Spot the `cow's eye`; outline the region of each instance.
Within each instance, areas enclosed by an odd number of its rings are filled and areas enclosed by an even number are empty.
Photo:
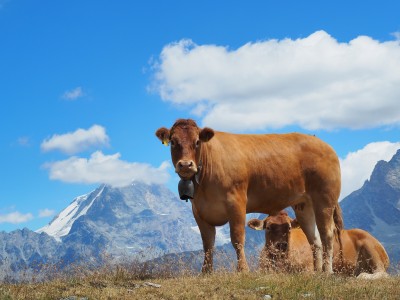
[[[174,140],[172,140],[170,141],[171,147],[175,147],[175,143]]]
[[[200,140],[197,140],[195,144],[195,146],[197,149],[200,145]]]
[[[266,228],[267,231],[270,231],[271,229],[270,225],[269,227],[268,225]]]

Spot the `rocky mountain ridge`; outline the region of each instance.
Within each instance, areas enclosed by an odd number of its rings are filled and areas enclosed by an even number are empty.
[[[117,260],[126,257],[140,254],[143,260],[169,253],[197,250],[202,248],[201,239],[192,215],[190,204],[183,202],[165,186],[159,185],[149,185],[135,181],[132,185],[121,188],[113,188],[106,185],[102,185],[92,192],[76,198],[47,225],[36,232],[26,229],[14,231],[9,233],[0,232],[0,280],[7,278],[13,278],[20,279],[17,274],[19,270],[33,269],[35,265],[57,263],[61,261],[65,264],[91,260],[94,264],[101,263],[105,256],[110,260]],[[225,243],[226,236],[220,234],[219,244]]]
[[[343,212],[344,223],[346,228],[361,228],[371,233],[383,244],[387,251],[393,265],[400,261],[400,151],[399,149],[389,162],[379,161],[376,165],[370,177],[359,190],[355,191],[341,201],[341,205]]]

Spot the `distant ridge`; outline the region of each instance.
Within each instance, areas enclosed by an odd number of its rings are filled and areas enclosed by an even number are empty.
[[[355,191],[341,201],[345,226],[347,228],[360,228],[368,231],[374,235],[385,247],[393,265],[400,261],[400,151],[399,149],[389,162],[383,161],[379,161],[376,165],[370,177],[359,190]]]
[[[19,278],[18,271],[33,267],[33,261],[56,263],[62,261],[65,266],[70,263],[90,261],[96,264],[102,263],[105,254],[108,259],[116,260],[139,255],[144,259],[151,259],[165,254],[192,251],[202,249],[202,243],[199,231],[193,217],[190,203],[182,201],[164,185],[150,185],[134,181],[130,186],[116,188],[106,185],[102,185],[90,193],[77,197],[47,225],[34,232],[26,229],[9,233],[3,232],[0,241],[0,281],[6,277]],[[218,228],[216,246],[229,242],[229,235],[224,228]],[[41,247],[42,242],[47,245]],[[2,260],[8,263],[1,264]],[[28,254],[27,249],[31,249]]]

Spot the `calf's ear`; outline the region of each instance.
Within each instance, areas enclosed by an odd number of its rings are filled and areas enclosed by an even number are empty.
[[[170,139],[169,137],[170,133],[169,129],[162,127],[163,128],[159,128],[156,132],[155,135],[161,140],[164,145],[168,146]]]
[[[252,219],[248,221],[247,225],[251,228],[257,230],[261,230],[265,229],[264,225],[264,221],[262,220],[256,219]]]
[[[199,139],[203,142],[208,142],[214,135],[214,130],[210,128],[206,127],[202,129],[199,134]]]

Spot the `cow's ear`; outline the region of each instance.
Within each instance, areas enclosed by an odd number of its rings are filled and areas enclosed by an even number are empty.
[[[170,136],[170,132],[168,128],[162,127],[163,128],[159,128],[156,132],[155,135],[161,140],[164,145],[168,146],[170,139],[169,134]]]
[[[293,219],[295,220],[291,220],[291,227],[294,228],[300,228],[300,225],[298,221],[296,220],[298,219]]]
[[[202,129],[199,134],[199,139],[203,142],[208,142],[214,135],[214,130],[210,128],[206,127]]]
[[[247,225],[251,228],[257,230],[263,230],[264,228],[264,221],[262,220],[256,219],[252,219],[248,221]]]

